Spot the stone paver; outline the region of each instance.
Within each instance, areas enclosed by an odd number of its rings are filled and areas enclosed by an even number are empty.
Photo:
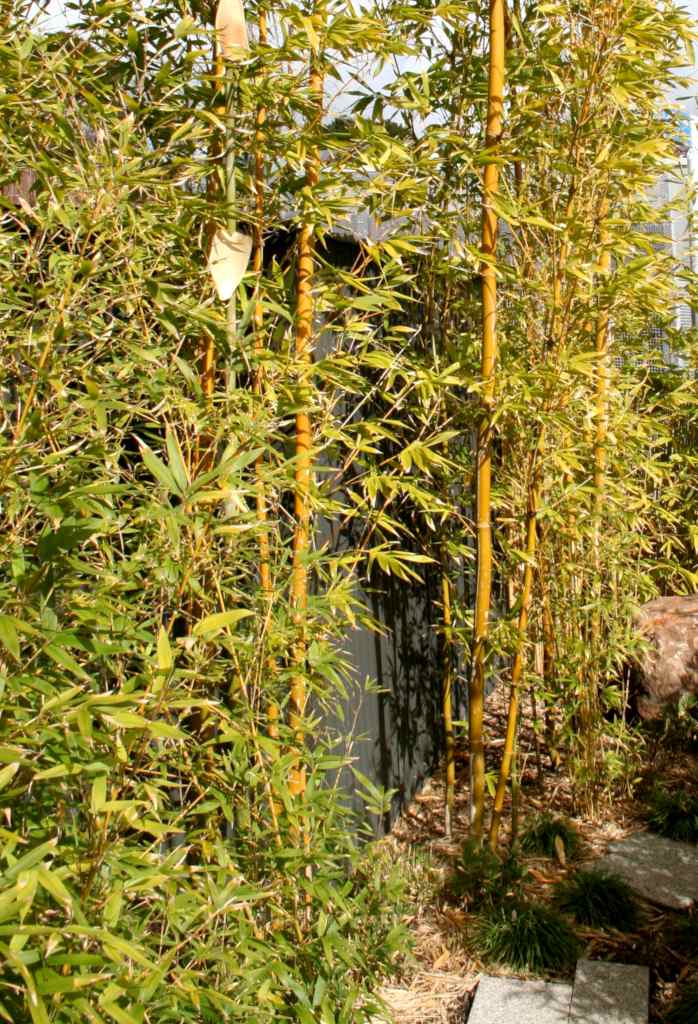
[[[577,965],[571,1003],[570,1024],[647,1024],[649,995],[649,969],[645,967],[584,960],[579,960]]]
[[[648,833],[637,833],[609,846],[608,854],[594,864],[598,869],[612,871],[622,876],[637,893],[653,902],[670,909],[686,909],[698,901],[698,848]]]
[[[528,981],[483,975],[480,979],[468,1020],[468,1024],[568,1024],[572,987],[568,985],[535,981]]]

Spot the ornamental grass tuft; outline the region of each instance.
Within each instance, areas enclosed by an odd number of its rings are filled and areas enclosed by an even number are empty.
[[[528,821],[521,837],[520,845],[522,850],[529,853],[535,853],[550,857],[554,857],[556,853],[555,846],[558,836],[563,844],[566,857],[573,858],[579,849],[579,837],[575,828],[566,818],[552,815],[549,811],[543,813]]]
[[[647,822],[650,830],[658,834],[675,840],[694,843],[698,843],[698,795],[684,790],[669,791],[664,786],[655,785],[648,798]]]
[[[555,896],[555,903],[559,910],[572,916],[578,923],[600,928],[612,927],[622,931],[633,931],[638,922],[638,906],[630,886],[619,875],[602,870],[591,869],[579,871],[559,884]]]
[[[680,918],[671,930],[671,937],[670,942],[671,948],[679,952],[686,957],[694,957],[698,956],[698,917],[692,916],[693,917]]]
[[[472,839],[464,844],[462,853],[449,884],[450,894],[457,899],[466,903],[470,909],[478,909],[496,906],[512,894],[524,877],[524,870],[518,860],[511,855],[502,860],[486,846],[481,845]]]
[[[499,906],[483,917],[477,930],[478,950],[484,959],[534,974],[547,973],[563,973],[573,966],[582,949],[581,942],[567,920],[555,909],[542,904],[522,901],[510,901]]]

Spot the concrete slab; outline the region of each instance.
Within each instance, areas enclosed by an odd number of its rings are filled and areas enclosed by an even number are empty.
[[[614,872],[622,876],[636,892],[650,901],[670,909],[687,909],[698,901],[698,848],[648,833],[640,832],[610,845],[606,855],[595,863],[595,868]]]
[[[647,1024],[649,997],[649,969],[645,967],[584,960],[580,960],[577,965],[570,1011],[570,1024]]]
[[[532,981],[524,981],[516,979],[483,975],[479,981],[468,1019],[468,1024],[568,1024],[572,989],[570,985]]]

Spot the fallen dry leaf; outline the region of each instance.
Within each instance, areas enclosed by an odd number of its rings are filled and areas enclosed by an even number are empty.
[[[432,967],[433,970],[438,970],[447,964],[450,958],[450,953],[448,950],[444,950],[444,952],[433,962]]]

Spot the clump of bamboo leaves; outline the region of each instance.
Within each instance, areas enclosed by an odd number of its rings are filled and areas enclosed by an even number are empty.
[[[626,627],[632,605],[662,589],[695,586],[686,509],[695,509],[695,403],[685,379],[648,374],[647,334],[659,326],[690,361],[696,341],[671,332],[673,257],[654,247],[641,225],[664,216],[646,201],[659,173],[676,165],[675,119],[664,98],[690,24],[672,2],[562,3],[461,1],[437,12],[414,3],[370,6],[226,3],[223,21],[199,3],[78,3],[72,29],[41,29],[24,3],[2,22],[2,164],[0,500],[3,514],[0,572],[0,776],[7,814],[0,835],[0,948],[8,966],[0,982],[0,1016],[9,1021],[199,1021],[203,1019],[358,1023],[373,1011],[366,992],[404,944],[388,894],[364,864],[354,885],[355,829],[337,780],[347,743],[325,725],[365,688],[342,649],[352,628],[376,625],[370,602],[396,581],[428,606],[444,658],[438,670],[448,744],[448,812],[454,809],[453,733],[461,684],[468,679],[474,832],[485,829],[483,709],[495,664],[510,687],[511,709],[489,840],[494,849],[505,813],[522,692],[530,690],[574,767],[580,805],[592,805],[623,767],[602,711],[607,689],[633,644]],[[247,274],[216,296],[208,270],[231,240],[252,258]],[[230,12],[247,20],[249,46],[222,37]],[[347,224],[369,213],[374,229],[347,240]],[[368,784],[375,814],[390,803]],[[542,671],[534,673],[533,644],[542,651]]]
[[[214,294],[206,266],[224,258],[211,242],[212,228],[264,239],[284,228],[298,170],[323,137],[316,114],[299,135],[295,121],[307,108],[298,81],[321,48],[383,47],[388,39],[377,20],[357,15],[337,27],[305,22],[297,8],[276,9],[268,43],[237,54],[221,44],[220,61],[211,68],[212,21],[172,4],[147,9],[83,5],[70,32],[45,33],[20,9],[0,40],[7,92],[2,98],[6,196],[29,169],[31,186],[2,210],[5,365],[0,470],[3,516],[3,559],[0,573],[3,785],[7,811],[0,855],[4,922],[0,1017],[14,1021],[320,1020],[357,1021],[371,1014],[370,982],[405,945],[388,890],[365,863],[360,887],[352,881],[356,828],[330,776],[346,762],[316,716],[341,701],[349,684],[336,641],[360,611],[345,554],[313,548],[311,517],[335,505],[339,483],[363,490],[371,545],[361,547],[401,572],[400,550],[380,540],[385,514],[365,488],[360,425],[342,425],[347,402],[382,401],[380,386],[356,372],[365,352],[384,353],[391,368],[390,343],[374,337],[373,317],[393,300],[393,268],[377,266],[378,301],[348,324],[328,325],[334,342],[311,388],[292,340],[297,291],[293,245],[254,262],[255,284]],[[311,472],[287,446],[303,408],[315,425],[314,444],[348,474],[316,491]],[[313,285],[315,307],[335,315],[350,308],[351,269],[329,268]],[[306,536],[293,561],[287,499],[301,488]],[[321,206],[318,180],[312,176],[300,221],[332,222],[334,208]],[[322,585],[320,598],[293,600],[299,569]],[[266,180],[248,175],[248,154],[265,141]],[[401,371],[412,384],[422,371],[404,359]],[[335,514],[361,515],[356,504]],[[270,111],[262,134],[259,109]]]

